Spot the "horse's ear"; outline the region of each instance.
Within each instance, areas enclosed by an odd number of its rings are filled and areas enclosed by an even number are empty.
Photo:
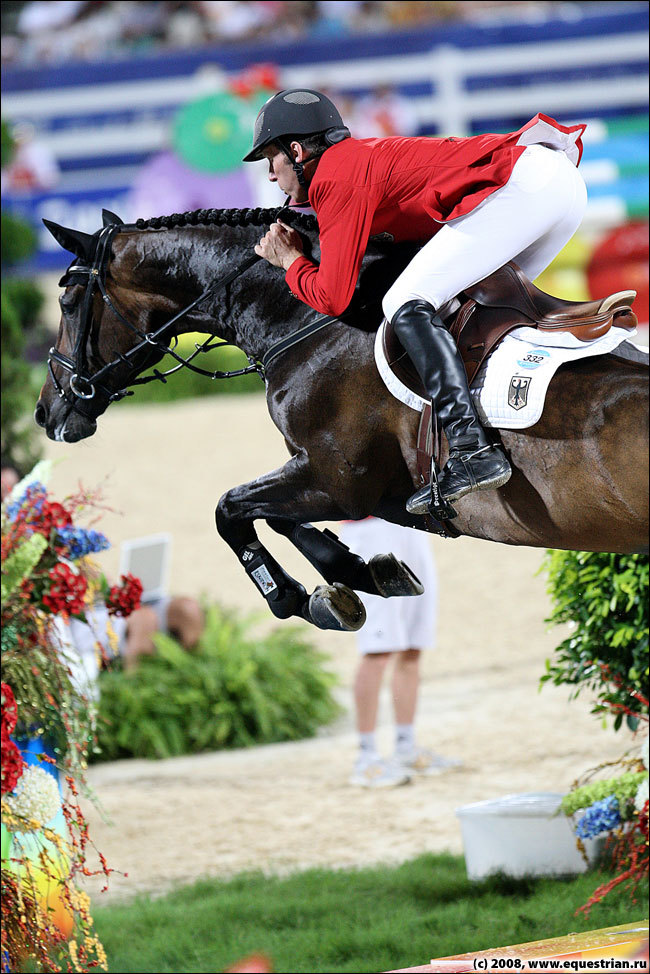
[[[95,240],[93,236],[80,231],[62,227],[55,223],[43,218],[43,223],[58,243],[65,249],[81,258],[91,259],[95,248]]]
[[[123,225],[123,220],[113,212],[106,209],[102,209],[103,227],[114,225]]]

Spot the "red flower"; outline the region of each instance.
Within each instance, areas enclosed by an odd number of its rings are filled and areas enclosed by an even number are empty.
[[[131,574],[121,576],[121,585],[114,585],[110,590],[107,602],[108,614],[126,617],[140,607],[143,588],[141,581],[136,577]]]
[[[9,735],[15,726],[17,718],[17,709],[11,688],[6,684],[2,682],[2,712],[0,740],[1,744],[1,753],[0,757],[1,765],[0,775],[1,781],[1,791],[2,795],[13,790],[23,771],[23,763],[21,754],[16,744],[11,740]]]
[[[81,613],[84,608],[84,598],[87,588],[87,581],[85,577],[76,573],[65,563],[59,562],[49,573],[48,577],[52,582],[48,591],[43,594],[42,603],[54,613],[62,613],[66,615],[73,615]]]
[[[17,721],[17,707],[11,686],[3,682],[1,684],[1,722],[2,736],[9,735],[13,730]]]

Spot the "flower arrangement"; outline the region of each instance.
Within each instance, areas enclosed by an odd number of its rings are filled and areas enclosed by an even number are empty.
[[[626,884],[633,896],[641,881],[648,876],[649,859],[648,848],[648,740],[647,733],[639,755],[601,766],[590,773],[589,777],[607,768],[619,767],[619,775],[584,783],[577,782],[572,791],[562,801],[562,811],[574,818],[578,847],[584,853],[583,840],[607,834],[607,846],[616,875],[612,880],[598,887],[581,910],[586,913],[616,887]]]
[[[76,876],[94,874],[87,866],[88,830],[78,799],[84,788],[89,753],[96,745],[94,700],[81,689],[72,669],[74,665],[60,639],[60,625],[73,617],[85,620],[85,608],[102,597],[111,615],[129,615],[139,604],[142,587],[138,579],[126,575],[112,588],[88,557],[110,547],[103,533],[74,522],[100,504],[98,496],[82,491],[60,503],[51,498],[45,485],[50,465],[41,463],[16,487],[2,505],[2,708],[1,725],[2,765],[2,969],[16,970],[27,965],[43,971],[82,970],[107,966],[103,949],[93,931],[88,897],[75,886]],[[41,751],[30,765],[21,750],[30,738]],[[98,852],[102,872],[108,878],[111,870]],[[60,785],[61,777],[66,784],[65,796]]]
[[[541,681],[573,687],[572,698],[588,688],[593,697],[592,714],[611,719],[615,731],[624,727],[640,735],[648,726],[648,700],[645,694],[648,678],[649,567],[647,555],[615,553],[548,551],[542,568],[548,570],[548,591],[554,604],[547,623],[568,625],[568,632],[547,664]],[[578,848],[584,853],[583,840],[606,834],[608,856],[616,874],[613,880],[600,886],[581,909],[588,913],[592,905],[617,887],[629,887],[633,898],[638,885],[648,874],[648,745],[646,736],[641,755],[599,766],[576,783],[561,805],[566,813],[574,817]],[[608,775],[598,781],[597,776],[604,771]]]

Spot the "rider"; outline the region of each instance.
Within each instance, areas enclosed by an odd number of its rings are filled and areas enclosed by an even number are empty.
[[[387,231],[398,241],[423,241],[424,245],[384,296],[382,308],[419,374],[448,438],[450,454],[439,480],[441,496],[450,502],[474,491],[500,487],[508,481],[512,469],[501,448],[490,443],[479,421],[468,386],[465,370],[444,319],[458,306],[455,296],[513,259],[532,280],[550,263],[579,227],[586,203],[586,188],[577,168],[581,156],[584,125],[565,127],[545,115],[538,115],[515,133],[458,138],[396,137],[381,139],[353,139],[331,99],[317,91],[293,88],[276,93],[261,108],[255,124],[253,147],[243,161],[268,160],[270,178],[298,205],[310,204],[318,216],[321,257],[319,265],[303,256],[300,234],[278,220],[255,248],[256,254],[286,271],[286,283],[296,297],[323,314],[341,316],[351,300],[369,236]],[[420,489],[407,503],[409,513],[426,514],[431,500],[431,486]]]

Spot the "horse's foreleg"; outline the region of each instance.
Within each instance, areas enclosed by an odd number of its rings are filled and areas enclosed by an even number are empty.
[[[384,597],[419,595],[424,591],[423,586],[407,565],[392,554],[377,554],[367,563],[358,555],[354,553],[329,529],[320,530],[308,523],[296,523],[285,519],[271,518],[267,522],[271,528],[288,539],[329,583],[341,583],[352,589]]]
[[[294,521],[313,517],[324,520],[339,519],[345,515],[326,494],[313,488],[310,482],[307,459],[297,455],[281,468],[251,482],[232,489],[221,497],[215,513],[218,532],[234,551],[238,559],[266,600],[274,616],[284,619],[296,615],[324,629],[356,630],[365,622],[365,610],[360,600],[350,588],[338,582],[319,587],[310,596],[300,583],[288,575],[260,541],[254,527],[255,519]]]

